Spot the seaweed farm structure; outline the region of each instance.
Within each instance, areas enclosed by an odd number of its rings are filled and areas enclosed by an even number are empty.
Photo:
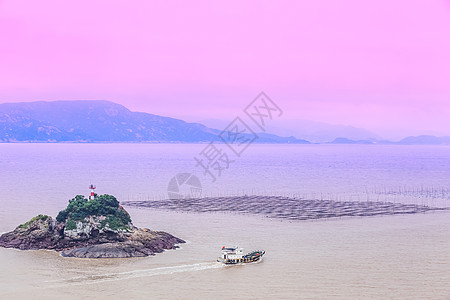
[[[173,199],[146,201],[126,201],[121,203],[126,206],[170,210],[184,212],[220,212],[224,213],[231,212],[243,214],[261,215],[270,218],[276,218],[294,220],[308,220],[347,217],[361,217],[370,216],[424,213],[432,211],[437,211],[448,210],[448,208],[431,207],[426,205],[397,203],[377,201],[343,201],[321,200],[309,200],[277,196],[232,196],[228,197],[216,197]]]

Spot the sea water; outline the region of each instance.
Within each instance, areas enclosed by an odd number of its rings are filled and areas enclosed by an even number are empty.
[[[180,249],[145,258],[92,260],[88,259],[63,258],[53,251],[23,251],[0,248],[0,298],[4,299],[151,298],[193,299],[198,298],[238,299],[339,298],[343,299],[370,298],[447,299],[450,295],[450,215],[446,212],[412,215],[338,219],[306,222],[269,219],[264,217],[229,213],[205,214],[169,212],[155,210],[128,208],[136,226],[166,231],[187,241]],[[251,145],[241,157],[229,156],[234,160],[214,182],[193,160],[207,145],[165,144],[0,144],[0,232],[10,231],[39,213],[54,215],[66,206],[68,200],[77,194],[88,194],[89,183],[97,184],[97,192],[116,195],[120,201],[161,199],[166,197],[168,183],[177,173],[192,173],[200,179],[203,195],[264,194],[277,194],[319,199],[363,201],[371,200],[408,202],[447,206],[450,174],[450,148],[435,146],[339,145]],[[239,266],[224,266],[215,262],[224,245],[238,245],[248,250],[263,249],[267,252],[261,263]]]

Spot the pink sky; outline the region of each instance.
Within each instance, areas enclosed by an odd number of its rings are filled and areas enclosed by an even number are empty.
[[[263,89],[285,112],[285,119],[307,119],[363,127],[384,135],[432,133],[450,135],[450,0],[391,0],[227,1],[59,1],[0,0],[0,102],[70,99],[105,99],[120,103],[131,109],[192,120],[211,118],[230,120]]]

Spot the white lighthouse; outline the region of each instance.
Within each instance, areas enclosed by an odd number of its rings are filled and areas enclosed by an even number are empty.
[[[89,200],[93,200],[95,197],[95,192],[96,186],[95,186],[91,184],[89,187],[90,191],[91,191],[90,193]]]

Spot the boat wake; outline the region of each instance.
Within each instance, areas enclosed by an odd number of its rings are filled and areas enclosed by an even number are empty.
[[[106,282],[124,280],[145,277],[164,275],[168,275],[178,273],[200,271],[212,269],[217,269],[225,266],[221,264],[208,262],[209,263],[200,263],[167,267],[164,267],[123,272],[102,274],[87,275],[74,277],[62,280],[48,281],[46,283],[54,283],[53,289],[55,288],[73,285],[77,285],[94,284]]]

